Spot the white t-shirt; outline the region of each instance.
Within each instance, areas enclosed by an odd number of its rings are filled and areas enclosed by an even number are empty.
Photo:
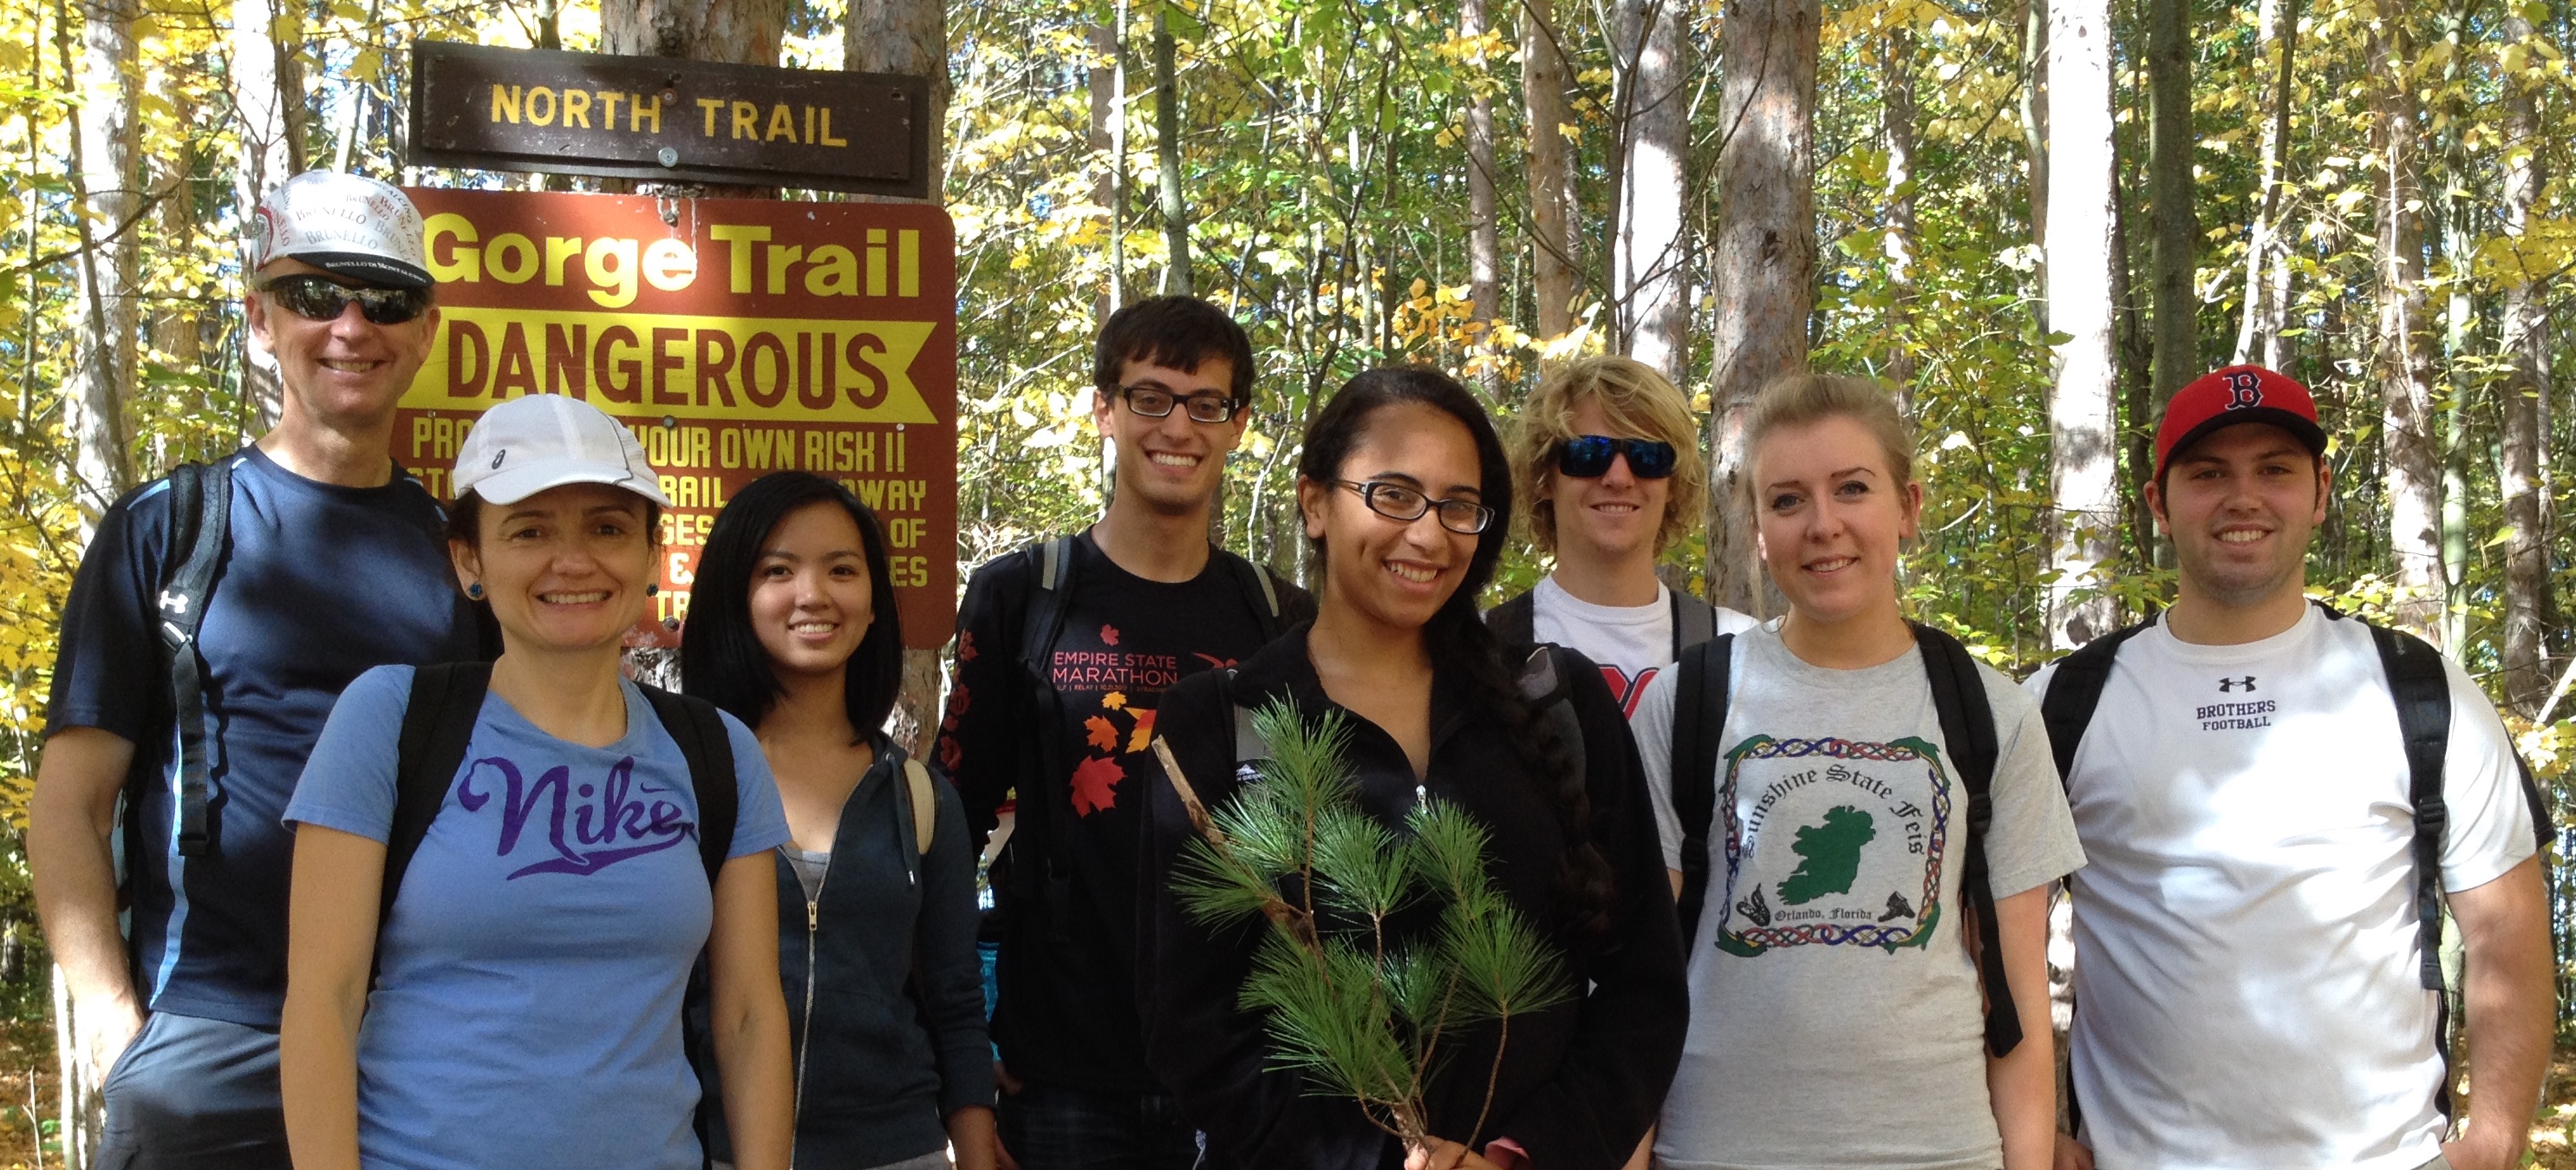
[[[2160,622],[2123,643],[2071,769],[2071,806],[2091,863],[2073,882],[2077,1005],[2070,1049],[2087,1142],[2104,1170],[2294,1170],[2309,1167],[2411,1170],[2439,1154],[2435,993],[2420,986],[2409,780],[2393,699],[2367,626],[2311,608],[2291,630],[2254,643],[2220,646],[2182,643]],[[2450,829],[2441,856],[2445,889],[2469,889],[2498,877],[2534,853],[2533,830],[2505,732],[2490,703],[2456,664],[2448,664],[2453,713],[2444,777]],[[2030,680],[2031,692],[2044,695],[2053,667]]]
[[[1670,590],[1660,583],[1653,603],[1631,607],[1597,605],[1579,599],[1563,588],[1551,573],[1532,590],[1534,640],[1575,649],[1599,665],[1610,690],[1633,720],[1640,699],[1674,657]],[[1757,623],[1749,616],[1725,607],[1715,607],[1715,634],[1727,634],[1750,628]]]
[[[1714,821],[1708,830],[1709,889],[1687,960],[1692,1012],[1684,1054],[1662,1114],[1654,1155],[1675,1170],[1792,1170],[1860,1166],[1934,1170],[1989,1170],[2001,1164],[2001,1142],[1987,1089],[1983,1002],[1973,956],[1959,934],[1966,795],[1957,789],[1920,650],[1865,670],[1828,670],[1799,660],[1765,627],[1736,636]],[[1979,669],[1998,733],[1992,824],[1983,844],[1996,899],[2037,888],[2084,864],[2035,704],[2003,674]],[[1668,867],[1680,870],[1682,835],[1669,781],[1673,687],[1653,688],[1632,719]]]

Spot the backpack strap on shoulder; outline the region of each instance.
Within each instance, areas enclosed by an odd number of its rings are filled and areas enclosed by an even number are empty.
[[[204,694],[204,665],[197,648],[205,606],[224,557],[229,528],[231,463],[219,459],[207,464],[182,464],[169,474],[170,518],[163,567],[167,577],[156,600],[159,635],[169,655],[168,678],[177,742],[175,786],[178,806],[175,830],[178,853],[187,858],[205,855],[213,845],[208,804],[212,773],[219,765],[220,744],[210,734]]]
[[[1967,844],[1962,863],[1962,892],[1976,936],[1977,961],[1986,1002],[1985,1040],[1989,1053],[1999,1058],[2011,1052],[2023,1039],[2023,1028],[2009,989],[1995,904],[1989,883],[1984,844],[1993,816],[1991,784],[2000,751],[1991,708],[1975,659],[1954,636],[1917,622],[1914,631],[1955,773],[1967,795]]]
[[[1264,643],[1276,638],[1282,626],[1282,606],[1278,590],[1270,571],[1240,555],[1211,544],[1211,556],[1224,563],[1235,578],[1240,591],[1253,611]]]
[[[702,698],[677,694],[639,683],[639,688],[684,757],[699,811],[698,844],[711,888],[728,858],[738,814],[739,790],[731,742],[718,708]]]
[[[926,856],[933,844],[937,820],[936,796],[927,767],[918,759],[905,754],[901,762],[911,809],[911,822],[917,855]]]
[[[2041,706],[2044,724],[2049,734],[2053,758],[2063,786],[2071,776],[2072,763],[2110,675],[2120,645],[2155,622],[2153,617],[2096,638],[2058,661]]]
[[[469,750],[471,736],[488,690],[491,671],[490,662],[463,662],[420,666],[415,668],[398,741],[395,806],[388,833],[379,907],[379,933],[388,921],[408,866],[445,801]]]
[[[1687,648],[1707,641],[1716,635],[1714,609],[1710,604],[1682,589],[1669,588],[1673,655],[1677,660]]]
[[[1734,635],[1719,635],[1681,650],[1672,715],[1670,793],[1683,834],[1680,851],[1683,885],[1677,904],[1686,948],[1693,945],[1709,882],[1708,835],[1714,816],[1717,769],[1730,700],[1731,664]]]
[[[1506,646],[1527,646],[1535,643],[1533,592],[1524,592],[1499,604],[1484,614],[1484,620],[1497,641]]]
[[[2419,930],[2421,986],[2438,992],[2443,986],[2439,952],[2441,937],[2441,854],[2449,823],[2443,772],[2452,719],[2448,674],[2438,650],[2411,634],[2372,624],[2369,628],[2395,705],[2409,774],[2410,802],[2413,808],[2412,854],[2417,874],[2416,904]]]

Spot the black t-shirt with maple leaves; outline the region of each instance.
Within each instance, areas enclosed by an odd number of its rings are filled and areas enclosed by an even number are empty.
[[[1042,683],[1024,670],[1019,642],[1036,593],[1033,549],[1000,558],[974,573],[960,610],[956,676],[937,748],[938,758],[964,797],[968,819],[979,843],[996,825],[998,810],[1050,755],[1057,766],[1042,782],[1042,810],[1023,792],[1010,845],[995,869],[995,892],[1003,923],[993,1035],[1011,1074],[1026,1081],[1116,1092],[1160,1092],[1144,1063],[1135,995],[1134,936],[1139,818],[1157,702],[1180,678],[1247,658],[1262,644],[1261,597],[1247,597],[1242,577],[1214,556],[1195,579],[1177,584],[1146,580],[1117,567],[1086,534],[1076,540],[1065,619],[1046,656]],[[1281,628],[1311,615],[1311,601],[1283,583]],[[1034,689],[1042,684],[1054,692],[1057,718],[1046,720]],[[1057,737],[1055,752],[1041,751],[1040,735]]]

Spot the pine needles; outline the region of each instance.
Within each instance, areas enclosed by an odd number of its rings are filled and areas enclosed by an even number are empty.
[[[1302,1071],[1326,1094],[1355,1099],[1372,1122],[1412,1145],[1428,1137],[1422,1094],[1444,1058],[1443,1041],[1467,1026],[1494,1021],[1499,1032],[1481,1113],[1468,1134],[1437,1135],[1476,1145],[1489,1112],[1512,1018],[1565,1002],[1573,993],[1559,954],[1487,880],[1485,829],[1454,805],[1425,798],[1410,811],[1401,833],[1362,812],[1345,758],[1349,728],[1339,711],[1308,724],[1284,698],[1255,712],[1252,723],[1270,752],[1257,783],[1247,783],[1222,809],[1206,810],[1160,739],[1153,745],[1200,835],[1186,847],[1171,881],[1184,909],[1203,926],[1222,927],[1257,913],[1270,923],[1238,1003],[1266,1012],[1275,1068]],[[1389,940],[1390,918],[1426,902],[1438,905],[1438,926],[1424,938]]]

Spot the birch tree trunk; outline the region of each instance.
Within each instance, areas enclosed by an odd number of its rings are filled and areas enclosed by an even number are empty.
[[[1706,576],[1710,601],[1749,612],[1764,611],[1744,483],[1747,468],[1742,425],[1754,397],[1773,379],[1805,369],[1816,257],[1813,199],[1813,115],[1821,13],[1818,0],[1735,0],[1727,5],[1719,49],[1724,68],[1717,124],[1729,128],[1715,175],[1719,207],[1711,264],[1716,306],[1712,346],[1709,520]]]
[[[273,188],[304,168],[304,109],[299,50],[301,35],[296,9],[280,0],[232,0],[232,27],[228,39],[230,75],[242,147],[234,162],[235,205],[246,217]],[[276,425],[282,414],[282,393],[273,359],[249,343],[245,332],[242,392],[257,415],[257,430],[264,432]]]
[[[1895,388],[1901,408],[1910,418],[1916,365],[1910,334],[1917,224],[1917,200],[1913,182],[1916,147],[1916,113],[1913,63],[1914,43],[1910,27],[1901,23],[1887,31],[1881,42],[1883,100],[1882,131],[1888,153],[1886,180],[1887,221],[1882,233],[1882,249],[1892,297],[1887,318],[1890,353],[1885,375]]]
[[[2047,0],[2025,0],[2021,38],[2021,81],[2017,109],[2024,138],[2029,206],[2033,241],[2044,253],[2048,242],[2047,210],[2049,193],[2048,154],[2049,129],[2047,117],[2049,11]],[[2045,319],[2040,322],[2042,333],[2048,331]]]
[[[1685,209],[1690,132],[1687,119],[1689,88],[1687,9],[1666,0],[1622,0],[1617,10],[1619,57],[1634,62],[1627,91],[1626,144],[1612,289],[1628,332],[1628,355],[1658,370],[1677,385],[1684,381],[1689,366],[1686,269],[1689,254]]]
[[[74,445],[81,537],[86,544],[101,513],[135,483],[129,406],[136,381],[141,218],[145,213],[138,144],[139,65],[135,30],[142,11],[137,0],[82,0],[83,31],[79,81],[82,97],[72,149],[81,207],[78,318],[79,355],[66,405]]]
[[[928,168],[932,178],[930,204],[944,204],[945,116],[952,94],[944,0],[853,0],[845,30],[845,67],[854,71],[919,76],[928,79],[928,106],[917,115],[929,120]],[[929,758],[937,732],[941,699],[940,651],[907,648],[890,736],[918,757]],[[1178,265],[1186,292],[1187,266],[1185,244]],[[1163,99],[1167,107],[1176,99],[1167,76]],[[1167,36],[1160,47],[1168,63],[1171,50]],[[1165,121],[1165,138],[1173,136],[1172,123]]]
[[[1565,97],[1567,69],[1553,20],[1551,0],[1521,0],[1521,55],[1529,141],[1528,179],[1533,227],[1532,283],[1540,338],[1558,338],[1573,328],[1572,306],[1580,284],[1572,206],[1566,184],[1570,146],[1559,128],[1572,120]]]
[[[1123,306],[1124,157],[1125,77],[1122,27],[1118,25],[1093,25],[1087,30],[1094,61],[1089,73],[1090,146],[1101,162],[1093,187],[1093,201],[1105,210],[1111,259],[1109,275],[1094,308],[1098,325]],[[1104,461],[1103,474],[1108,475],[1111,467]],[[1104,446],[1114,459],[1114,446]],[[1123,22],[1124,4],[1117,5]]]
[[[1167,260],[1161,292],[1166,295],[1190,295],[1193,291],[1190,263],[1190,223],[1183,183],[1179,120],[1180,96],[1177,83],[1176,46],[1168,27],[1169,1],[1165,0],[1155,10],[1152,40],[1156,88],[1156,150],[1160,209],[1167,243]],[[1212,514],[1212,524],[1221,524],[1221,509]]]
[[[2538,460],[2544,438],[2540,425],[2540,399],[2547,391],[2546,365],[2551,341],[2546,310],[2547,280],[2525,273],[2509,281],[2504,294],[2500,339],[2508,375],[2498,389],[2502,416],[2500,493],[2510,534],[2505,543],[2504,614],[2502,642],[2503,692],[2509,704],[2529,716],[2545,701],[2550,682],[2544,663],[2544,609],[2548,600],[2549,543]],[[2536,154],[2544,145],[2535,92],[2527,80],[2508,67],[2502,89],[2505,165],[2500,227],[2506,236],[2517,241],[2524,235],[2544,177]],[[2501,29],[2509,64],[2533,34],[2532,26],[2518,9],[2509,9]]]
[[[2055,349],[2055,376],[2051,394],[2051,487],[2054,509],[2052,566],[2060,576],[2050,587],[2049,623],[2052,646],[2063,651],[2082,645],[2116,626],[2113,600],[2096,592],[2116,552],[2121,513],[2115,444],[2117,369],[2114,347],[2114,171],[2111,93],[2111,15],[2108,0],[2050,0],[2048,7],[2049,236],[2044,280],[2050,329],[2071,338]]]
[[[2231,364],[2259,363],[2278,371],[2286,355],[2281,335],[2285,326],[2289,270],[2286,247],[2279,240],[2282,192],[2286,184],[2286,159],[2290,138],[2299,7],[2298,0],[2261,0],[2258,22],[2264,37],[2264,52],[2279,57],[2259,154],[2256,212],[2249,234],[2240,324]]]
[[[2153,334],[2152,380],[2156,400],[2160,407],[2175,391],[2202,372],[2196,351],[2198,299],[2194,285],[2198,228],[2193,206],[2193,158],[2196,142],[2192,121],[2190,65],[2190,0],[2150,0],[2147,64],[2149,79]]]
[[[2405,0],[2375,0],[2375,17],[2369,32],[2369,59],[2375,138],[2383,170],[2378,195],[2378,375],[2382,390],[2384,479],[2394,582],[2403,594],[2392,606],[2391,618],[2418,636],[2435,639],[2444,590],[2439,539],[2440,454],[2431,407],[2430,341],[2426,311],[2423,221],[2424,195],[2420,179],[2421,110],[2410,80],[2417,58]]]
[[[1478,342],[1489,346],[1493,322],[1501,318],[1497,192],[1495,184],[1495,143],[1493,103],[1480,78],[1473,89],[1467,113],[1467,171],[1470,205],[1468,246],[1470,274],[1470,320],[1484,326],[1474,334]],[[1478,38],[1489,30],[1488,0],[1462,0],[1461,36]],[[1500,366],[1488,362],[1478,379],[1490,403],[1499,401],[1501,390]]]

